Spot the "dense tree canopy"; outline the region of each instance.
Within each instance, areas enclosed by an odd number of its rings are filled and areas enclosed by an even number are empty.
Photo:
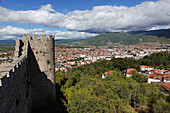
[[[162,112],[166,113],[170,112],[170,108],[169,97],[168,97],[161,93],[161,88],[156,85],[151,84],[147,84],[147,80],[145,76],[137,73],[134,73],[132,77],[126,78],[123,73],[126,68],[131,67],[138,69],[140,64],[145,64],[146,58],[150,62],[157,56],[162,55],[158,58],[165,58],[166,54],[169,57],[169,53],[158,53],[160,54],[155,54],[150,57],[146,57],[142,60],[124,59],[113,59],[110,61],[105,61],[97,62],[72,69],[66,73],[62,72],[56,72],[56,83],[60,85],[60,89],[63,93],[67,99],[67,101],[62,101],[64,102],[68,112],[74,113],[75,112],[83,112],[87,113],[88,112],[92,113],[95,112],[111,112],[115,113],[128,112],[134,112],[135,110],[139,112],[149,112],[162,113]],[[114,74],[107,75],[105,79],[101,79],[101,74],[105,72],[112,70]],[[166,67],[167,66],[162,59],[158,65],[156,62],[152,62],[156,67],[160,64]]]
[[[145,56],[143,59],[139,60],[141,63],[142,64],[154,66],[156,67],[157,66],[163,68],[170,68],[170,53],[166,52],[162,52],[160,53],[155,53],[149,56]]]

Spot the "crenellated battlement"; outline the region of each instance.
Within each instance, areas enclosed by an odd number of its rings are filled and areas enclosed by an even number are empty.
[[[35,41],[40,40],[47,41],[55,39],[54,38],[54,36],[52,35],[41,35],[39,38],[38,35],[33,35],[32,37],[29,35],[24,35],[23,39],[24,37],[24,40],[37,40]]]
[[[18,70],[20,67],[21,66],[26,62],[27,58],[27,56],[24,56],[24,55],[20,57],[15,60],[9,64],[2,67],[1,66],[0,75],[0,87],[3,87],[3,78],[6,77],[10,77],[14,74],[12,73],[15,73],[17,69]]]
[[[49,95],[54,98],[55,98],[55,86],[54,79],[55,81],[54,64],[54,36],[50,35],[51,36],[41,35],[39,38],[38,35],[33,35],[32,37],[29,35],[24,35],[24,39],[23,40],[19,39],[16,40],[15,53],[15,58],[13,62],[9,64],[2,66],[0,66],[0,113],[30,113],[34,111],[34,109],[41,109],[47,106],[46,103],[46,99]]]
[[[26,98],[25,94],[26,95],[29,89],[27,81],[28,81],[28,77],[26,77],[27,73],[27,56],[22,55],[22,56],[18,58],[10,64],[6,65],[2,67],[1,66],[0,75],[0,112],[3,113],[9,112],[13,113],[17,113],[18,111],[18,109],[20,109],[19,111],[23,113],[28,113],[30,112],[29,105],[30,101],[29,103],[30,98],[28,95]],[[17,102],[19,103],[16,103]]]

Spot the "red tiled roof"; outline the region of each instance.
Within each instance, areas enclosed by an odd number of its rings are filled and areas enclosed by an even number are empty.
[[[166,84],[161,84],[162,87],[168,90],[170,90],[170,83],[164,83]]]
[[[151,68],[155,68],[152,66],[140,65],[140,67]]]
[[[170,75],[167,75],[165,79],[166,80],[170,80]]]
[[[108,71],[108,74],[113,74],[113,71]]]
[[[155,72],[157,70],[153,69],[155,70],[150,70],[150,72]]]
[[[137,70],[133,68],[128,68],[126,74],[132,74],[134,70],[135,71]]]
[[[110,74],[110,75],[113,74],[113,71],[107,71],[109,72],[102,73],[105,75]]]

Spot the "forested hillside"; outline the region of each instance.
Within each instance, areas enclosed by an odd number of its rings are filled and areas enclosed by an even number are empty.
[[[13,45],[15,45],[15,40],[0,40],[0,46]]]
[[[64,39],[62,40],[55,40],[55,44],[57,45],[58,44],[65,44],[70,43],[75,41],[73,40],[71,40],[67,39],[69,40]]]
[[[15,46],[13,45],[2,45],[4,46],[0,45],[0,51],[2,52],[15,51]]]
[[[119,33],[104,33],[94,37],[87,39],[78,41],[78,43],[79,43],[87,45],[93,45],[97,46],[106,45],[109,43],[118,43],[128,45],[134,45],[139,43],[146,44],[170,44],[170,38],[163,37],[159,37],[155,35],[148,35],[144,33],[135,34],[134,32],[134,34],[130,33],[121,32]]]
[[[132,34],[137,34],[142,33],[146,35],[152,35],[160,37],[163,37],[170,38],[170,29],[161,29],[159,30],[144,31],[139,31],[129,32]]]
[[[56,73],[56,83],[59,89],[63,94],[65,96],[65,100],[62,101],[66,107],[67,111],[73,113],[77,112],[92,113],[96,112],[103,113],[107,112],[114,113],[145,112],[166,113],[170,113],[170,96],[166,96],[160,92],[163,90],[160,86],[151,84],[147,84],[147,78],[143,75],[134,72],[133,77],[127,78],[123,75],[126,68],[131,67],[135,68],[140,71],[139,65],[146,64],[147,59],[147,65],[161,66],[165,67],[169,66],[170,58],[170,53],[157,53],[140,60],[126,59],[113,59],[110,61],[105,61],[97,62],[72,69],[66,73],[60,71]],[[111,70],[113,71],[113,75],[107,75],[106,79],[101,78],[102,73],[106,72]],[[154,61],[154,60],[159,57],[160,62]]]
[[[159,53],[155,53],[149,56],[145,56],[143,59],[139,60],[141,64],[148,65],[150,65],[156,67],[156,66],[160,68],[166,68],[170,69],[170,53],[166,52],[163,52]]]

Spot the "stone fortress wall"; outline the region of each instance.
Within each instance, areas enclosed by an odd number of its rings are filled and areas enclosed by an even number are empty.
[[[28,81],[29,80],[27,74],[27,58],[26,56],[22,56],[18,59],[17,59],[9,65],[4,67],[3,68],[0,73],[0,113],[29,113],[30,107],[30,101]]]
[[[50,96],[51,98],[55,98],[55,94],[54,71],[55,67],[54,66],[54,38],[55,37],[51,36],[42,35],[40,40],[37,35],[33,35],[33,39],[30,35],[25,35],[23,40],[16,40],[15,55],[15,60],[10,64],[2,67],[1,65],[0,70],[0,113],[31,113],[32,111],[36,111],[36,109],[42,108],[46,106],[46,98]]]

